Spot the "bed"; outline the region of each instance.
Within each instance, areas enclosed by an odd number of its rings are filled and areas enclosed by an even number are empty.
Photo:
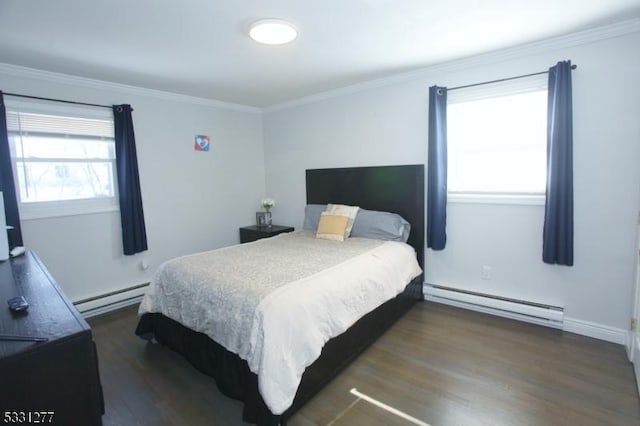
[[[418,275],[403,289],[399,289],[399,294],[363,316],[341,334],[334,337],[325,344],[319,357],[305,369],[292,402],[285,411],[277,415],[273,414],[261,394],[259,383],[264,387],[264,377],[253,373],[248,361],[226,349],[228,342],[224,341],[224,346],[203,333],[186,327],[182,323],[156,312],[142,315],[135,333],[147,339],[154,338],[183,356],[198,369],[214,378],[220,390],[229,397],[244,401],[243,421],[263,425],[285,424],[288,418],[354,359],[417,301],[422,299],[422,275]],[[424,232],[424,173],[422,165],[393,166],[306,170],[307,204],[325,204],[329,203],[357,205],[370,210],[387,211],[399,214],[411,223],[411,233],[407,242],[415,251],[419,265],[423,268]]]

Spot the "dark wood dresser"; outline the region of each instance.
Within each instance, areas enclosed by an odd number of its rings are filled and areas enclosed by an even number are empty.
[[[104,404],[99,376],[97,354],[90,327],[62,291],[40,260],[32,251],[23,255],[0,263],[0,424],[29,424],[40,423],[60,425],[102,425],[101,417],[104,412]],[[16,314],[9,310],[7,300],[16,296],[24,296],[30,306],[26,312]],[[43,342],[24,341],[16,340],[29,337],[44,338]]]

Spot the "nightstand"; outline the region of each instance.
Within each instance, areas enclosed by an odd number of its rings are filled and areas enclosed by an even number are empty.
[[[264,226],[260,226],[252,225],[254,226],[240,227],[240,242],[245,243],[255,241],[260,239],[265,238],[271,237],[282,233],[293,232],[295,227],[293,227],[274,225],[270,227]]]

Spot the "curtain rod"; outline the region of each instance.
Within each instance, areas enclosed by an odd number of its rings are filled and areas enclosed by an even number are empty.
[[[451,88],[446,88],[447,92],[450,91],[466,88],[495,83],[528,77],[545,74],[548,74],[549,71],[544,71],[522,75],[511,77],[506,78],[483,82],[460,86],[455,87]],[[573,64],[571,67],[572,70],[576,69],[577,65]]]
[[[56,102],[88,106],[106,108],[112,109],[112,106],[108,105],[104,105],[96,104],[81,102],[65,100],[50,98],[41,97],[26,95],[11,93],[6,93],[5,91],[4,95],[9,96],[41,100]]]

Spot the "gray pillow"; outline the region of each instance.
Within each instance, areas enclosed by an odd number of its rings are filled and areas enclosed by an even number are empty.
[[[394,213],[368,210],[360,208],[356,217],[354,223],[350,237],[355,237],[406,242],[410,233],[411,225],[403,218],[399,215]],[[305,206],[305,216],[303,229],[316,232],[322,212],[326,210],[327,204],[311,204]]]
[[[411,226],[406,220],[399,215],[394,213],[366,210],[361,208],[356,216],[350,237],[356,237],[378,239],[382,240],[406,242],[409,237]]]
[[[327,206],[326,204],[322,205],[316,204],[310,204],[305,206],[305,216],[304,220],[303,229],[308,230],[315,232],[317,231],[318,226],[322,212],[326,211]]]

